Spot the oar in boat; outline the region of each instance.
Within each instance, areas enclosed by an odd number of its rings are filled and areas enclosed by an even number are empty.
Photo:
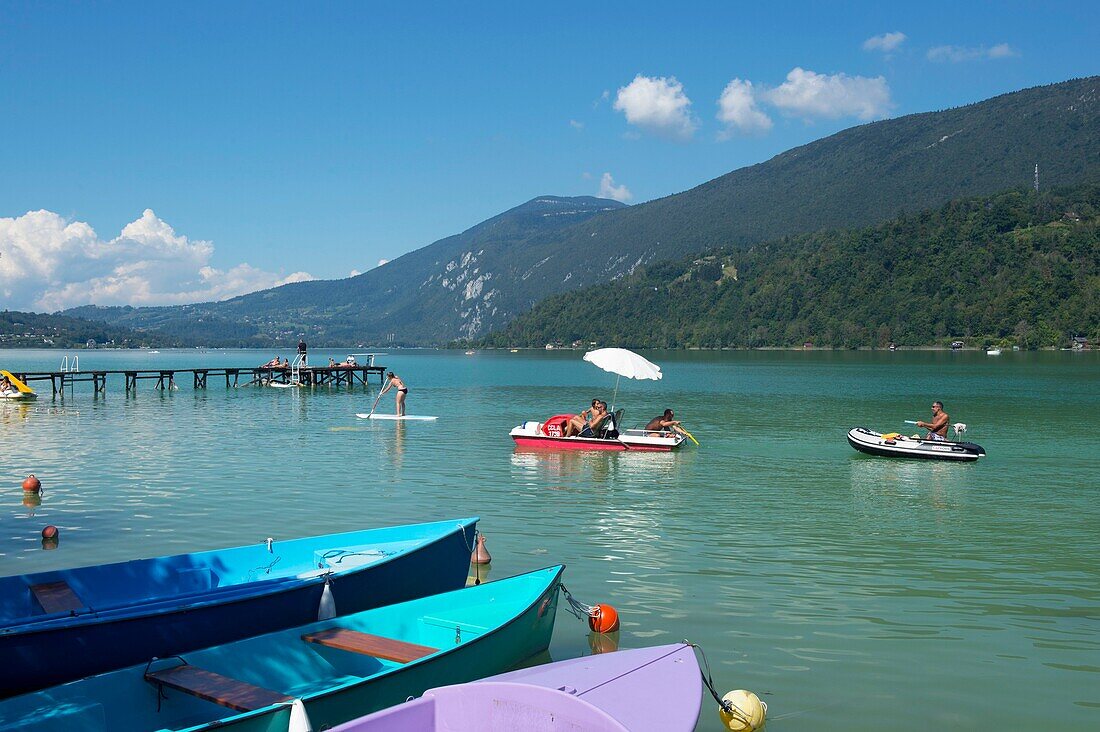
[[[679,427],[680,431],[687,437],[697,446],[699,446],[699,443],[689,431],[683,428],[682,423]]]

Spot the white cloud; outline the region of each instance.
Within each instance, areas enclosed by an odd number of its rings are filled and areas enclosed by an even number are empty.
[[[1003,43],[992,46],[988,51],[986,55],[988,59],[998,59],[1011,57],[1020,55],[1019,52],[1014,49],[1007,43]]]
[[[886,116],[893,106],[889,88],[884,77],[849,76],[842,73],[827,75],[796,67],[789,72],[785,82],[767,93],[767,100],[782,111],[808,119],[817,117],[834,118],[853,116],[865,120]]]
[[[378,260],[376,267],[380,267],[386,264],[391,260],[383,258]]]
[[[658,135],[680,140],[690,139],[698,125],[690,110],[692,102],[684,93],[682,84],[673,77],[647,77],[640,74],[629,84],[619,89],[613,106],[615,110],[623,112],[628,123]]]
[[[70,222],[55,213],[40,209],[15,218],[0,218],[0,293],[4,307],[51,311],[84,304],[115,305],[163,305],[218,300],[282,284],[313,279],[307,272],[296,272],[286,277],[260,270],[244,263],[223,271],[209,265],[215,249],[209,241],[188,240],[147,208],[139,219],[126,225],[118,237],[102,241],[91,226],[83,222]]]
[[[363,273],[357,269],[353,269],[349,272],[348,277],[355,277]]]
[[[575,129],[584,129],[584,123],[570,118],[569,122],[570,126]]]
[[[767,132],[773,125],[771,118],[757,107],[756,94],[751,81],[735,78],[728,83],[717,102],[719,109],[717,118],[726,125],[726,129],[719,135],[719,139],[727,139],[737,133],[749,134]]]
[[[970,47],[963,46],[945,45],[934,47],[928,50],[927,57],[930,61],[957,63],[975,60],[994,60],[1018,56],[1019,52],[1006,43],[1001,43],[988,48],[984,46]]]
[[[598,196],[601,198],[607,198],[622,202],[626,202],[632,199],[633,195],[625,185],[615,185],[614,180],[610,173],[606,172],[602,175]]]
[[[890,32],[868,38],[862,45],[863,50],[868,51],[879,51],[885,54],[889,54],[897,49],[908,37],[902,32]]]

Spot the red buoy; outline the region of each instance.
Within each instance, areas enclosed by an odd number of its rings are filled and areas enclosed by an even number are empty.
[[[591,629],[598,633],[609,633],[618,630],[620,625],[617,611],[611,605],[605,604],[597,604],[591,610],[588,621]]]
[[[41,530],[41,535],[43,539],[54,539],[59,538],[59,532],[56,526],[52,525],[47,525]]]
[[[471,555],[471,563],[482,565],[491,563],[491,557],[485,546],[486,537],[483,534],[478,536],[476,548]]]
[[[34,474],[30,474],[24,480],[22,484],[23,491],[34,492],[38,492],[41,488],[41,482]]]

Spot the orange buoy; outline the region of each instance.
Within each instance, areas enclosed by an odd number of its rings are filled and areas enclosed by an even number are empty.
[[[590,612],[588,621],[591,629],[598,633],[610,633],[618,630],[620,626],[617,611],[611,605],[605,604],[596,604]]]
[[[482,534],[478,536],[476,547],[471,556],[471,563],[482,565],[491,563],[491,557],[485,546],[486,536]]]
[[[24,491],[33,492],[38,492],[41,488],[41,481],[33,474],[29,474],[22,483],[22,487]]]
[[[59,532],[56,526],[52,525],[47,525],[41,530],[41,535],[43,539],[54,539],[59,538]]]

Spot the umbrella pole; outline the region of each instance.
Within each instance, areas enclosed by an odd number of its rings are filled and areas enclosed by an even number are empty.
[[[615,403],[617,399],[617,392],[619,385],[619,381],[622,376],[617,374],[612,403],[610,411],[613,413],[615,410]]]

